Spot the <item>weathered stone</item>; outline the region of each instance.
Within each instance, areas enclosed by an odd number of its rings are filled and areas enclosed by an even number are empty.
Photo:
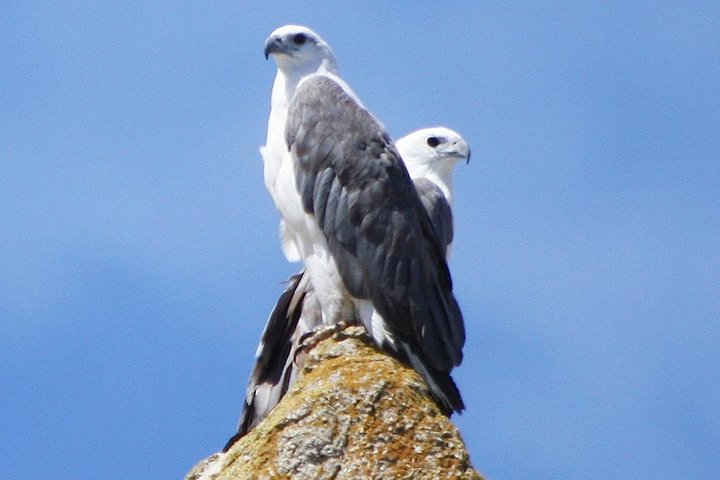
[[[320,342],[308,352],[303,369],[296,384],[266,419],[239,441],[225,455],[217,455],[203,461],[188,474],[185,480],[276,479],[325,479],[346,480],[369,479],[482,479],[471,466],[467,452],[457,429],[439,410],[430,396],[426,385],[415,371],[375,348],[362,329],[351,327],[342,332]]]

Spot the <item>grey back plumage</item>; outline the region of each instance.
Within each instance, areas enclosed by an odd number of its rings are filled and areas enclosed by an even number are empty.
[[[443,256],[447,259],[447,249],[453,240],[453,220],[452,209],[439,186],[430,180],[425,178],[416,178],[413,181],[423,206],[429,217],[441,246],[443,249]]]
[[[321,313],[311,284],[302,271],[289,279],[287,288],[280,297],[270,316],[258,348],[257,362],[249,383],[237,434],[228,443],[227,447],[257,425],[277,404],[291,387],[303,365],[303,354],[298,352],[298,342],[316,327],[322,324]],[[413,178],[413,182],[423,206],[428,215],[445,257],[447,247],[453,242],[453,219],[451,207],[441,188],[434,182],[425,177]],[[450,381],[436,389],[451,391],[455,388]],[[403,354],[409,359],[418,360],[411,351]],[[417,367],[421,371],[424,365],[420,362]],[[285,369],[281,372],[276,372],[278,367]]]
[[[399,338],[412,344],[430,367],[446,374],[461,362],[465,335],[462,315],[453,295],[451,278],[444,259],[444,250],[399,155],[382,126],[332,79],[315,74],[300,84],[290,106],[286,128],[287,143],[296,161],[296,181],[305,210],[313,215],[324,233],[346,288],[355,297],[369,300]]]

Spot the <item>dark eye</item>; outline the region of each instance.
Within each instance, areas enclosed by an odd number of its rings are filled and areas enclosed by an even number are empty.
[[[298,45],[300,45],[304,44],[306,40],[306,36],[300,32],[293,37],[293,42]]]
[[[427,144],[431,147],[433,148],[438,146],[440,142],[438,138],[436,137],[429,137],[427,140]]]

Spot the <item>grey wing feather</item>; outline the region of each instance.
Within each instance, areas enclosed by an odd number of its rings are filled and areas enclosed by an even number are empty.
[[[261,422],[280,401],[295,382],[298,373],[302,366],[304,356],[297,354],[301,340],[316,327],[322,323],[320,308],[309,280],[303,271],[288,278],[288,286],[279,298],[269,317],[261,337],[256,356],[256,364],[250,377],[237,432],[226,444],[223,451],[227,451],[234,443]]]
[[[225,451],[236,441],[257,425],[279,402],[295,382],[298,372],[302,367],[302,357],[297,354],[298,342],[307,334],[322,323],[320,309],[314,296],[311,284],[307,283],[307,277],[302,272],[291,277],[288,281],[289,285],[279,299],[268,320],[258,350],[257,362],[250,380],[247,394],[237,433],[227,444]],[[424,208],[429,216],[441,245],[445,248],[453,241],[453,220],[451,208],[440,188],[433,181],[423,178],[413,180]],[[404,353],[414,367],[420,371],[424,368],[424,363],[415,357],[415,353],[405,348]],[[422,375],[433,377],[430,373]],[[453,388],[447,386],[437,388]]]
[[[413,180],[423,205],[429,216],[438,239],[443,249],[444,256],[447,257],[447,249],[453,240],[453,217],[451,207],[441,189],[433,182],[425,178],[418,178]]]
[[[439,240],[403,163],[383,127],[332,79],[326,76],[316,75],[301,82],[290,106],[286,128],[286,141],[295,161],[295,174],[304,209],[313,215],[323,231],[346,288],[356,298],[369,299],[397,336],[416,345],[431,368],[441,372],[448,372],[461,362],[465,334],[461,312],[452,293],[452,283]]]

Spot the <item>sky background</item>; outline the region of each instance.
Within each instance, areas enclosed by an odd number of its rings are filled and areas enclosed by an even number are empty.
[[[456,238],[450,267],[468,331],[464,364],[454,372],[468,410],[456,419],[476,468],[492,479],[720,478],[720,3],[716,2],[403,2],[276,2],[259,4],[218,2],[0,2],[0,475],[4,478],[179,479],[200,459],[220,449],[234,431],[259,334],[287,276],[297,269],[282,257],[277,236],[278,215],[264,187],[258,147],[264,142],[274,64],[263,59],[263,41],[274,28],[287,23],[307,24],[333,45],[344,78],[395,139],[417,128],[441,124],[460,132],[472,146],[472,162],[456,167]]]

